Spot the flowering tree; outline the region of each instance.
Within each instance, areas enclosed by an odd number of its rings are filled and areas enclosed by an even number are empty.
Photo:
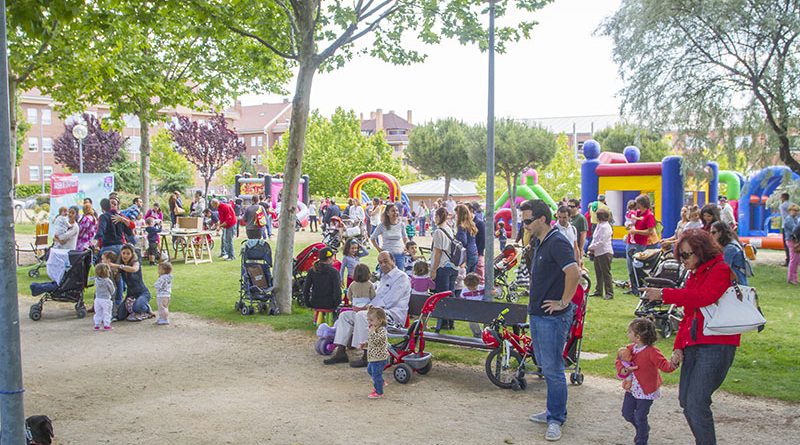
[[[84,173],[108,172],[111,164],[117,157],[119,152],[126,140],[117,130],[104,130],[100,120],[90,113],[83,113],[82,119],[88,130],[88,134],[83,143],[83,169]],[[76,121],[65,125],[65,132],[54,141],[53,149],[56,162],[65,166],[73,172],[80,172],[80,149],[78,140],[73,136],[72,130],[80,122]]]
[[[205,185],[205,194],[207,195],[209,185],[215,173],[221,169],[225,164],[241,155],[246,149],[244,143],[240,142],[236,133],[228,127],[223,114],[217,113],[204,124],[192,120],[185,116],[177,116],[178,122],[170,124],[170,132],[179,152],[185,156],[187,160],[196,166],[198,171],[204,179]]]

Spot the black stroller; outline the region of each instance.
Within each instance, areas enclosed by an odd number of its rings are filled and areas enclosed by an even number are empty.
[[[69,251],[68,256],[69,265],[58,283],[54,281],[43,283],[31,283],[30,288],[33,296],[43,295],[38,302],[30,307],[29,316],[32,320],[37,321],[41,319],[44,302],[50,300],[54,301],[74,303],[77,318],[85,318],[87,311],[83,297],[85,288],[87,287],[89,271],[92,263],[92,253],[89,249],[84,251]]]
[[[272,260],[271,249],[266,240],[247,240],[242,243],[241,260],[240,294],[238,300],[235,304],[235,310],[241,312],[242,315],[254,315],[257,306],[259,312],[271,315],[278,314],[278,308],[273,295],[273,278],[271,274]]]
[[[652,249],[633,255],[634,274],[640,287],[665,288],[677,288],[683,286],[686,276],[686,272],[681,263],[674,259],[671,252],[658,249]],[[649,301],[645,298],[641,298],[634,312],[637,317],[644,317],[652,320],[664,338],[668,338],[678,329],[678,325],[683,317],[683,311],[672,304],[665,304],[661,301]]]

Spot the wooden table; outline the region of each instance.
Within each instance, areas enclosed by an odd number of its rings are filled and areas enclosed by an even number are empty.
[[[160,233],[162,240],[160,244],[160,253],[175,262],[180,261],[197,264],[213,262],[212,252],[208,238],[215,235],[215,231],[179,231],[174,230],[162,230]],[[172,252],[170,252],[170,245],[172,245]],[[171,236],[171,240],[166,239]]]

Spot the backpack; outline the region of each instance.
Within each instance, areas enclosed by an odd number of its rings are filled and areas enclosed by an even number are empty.
[[[266,216],[262,208],[259,208],[256,213],[255,220],[256,226],[260,228],[264,227],[267,225]]]
[[[756,261],[757,251],[756,247],[751,244],[747,243],[745,243],[742,248],[744,252],[746,259],[750,261]]]
[[[734,242],[735,246],[743,253],[744,265],[741,270],[746,277],[753,277],[754,273],[751,261],[755,259],[756,251],[755,247],[750,244],[745,244],[743,245],[737,242]]]
[[[461,265],[465,261],[466,257],[466,250],[464,246],[461,242],[450,235],[447,230],[442,229],[442,231],[446,237],[450,240],[451,244],[448,250],[444,252],[449,259],[449,261],[457,267]]]

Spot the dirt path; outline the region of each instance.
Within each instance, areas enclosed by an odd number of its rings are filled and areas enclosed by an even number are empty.
[[[338,444],[353,443],[388,444],[421,443],[529,444],[543,442],[544,429],[527,421],[527,415],[544,407],[544,384],[531,380],[527,391],[517,393],[492,387],[482,369],[436,363],[428,376],[416,376],[407,386],[391,381],[385,400],[373,401],[366,399],[371,384],[365,370],[323,366],[306,333],[276,332],[266,327],[219,324],[176,313],[171,327],[156,327],[149,323],[116,323],[114,332],[91,332],[89,319],[76,320],[70,305],[48,302],[45,319],[35,323],[26,316],[32,298],[20,299],[26,414],[48,414],[53,420],[59,444],[141,444],[166,443],[219,444]],[[715,404],[720,443],[795,443],[800,432],[800,405],[719,394]],[[588,376],[583,387],[570,387],[570,419],[564,430],[563,444],[619,444],[632,442],[632,429],[619,416],[622,396],[617,382]],[[678,407],[675,388],[669,387],[651,413],[654,444],[687,444],[689,433]]]

